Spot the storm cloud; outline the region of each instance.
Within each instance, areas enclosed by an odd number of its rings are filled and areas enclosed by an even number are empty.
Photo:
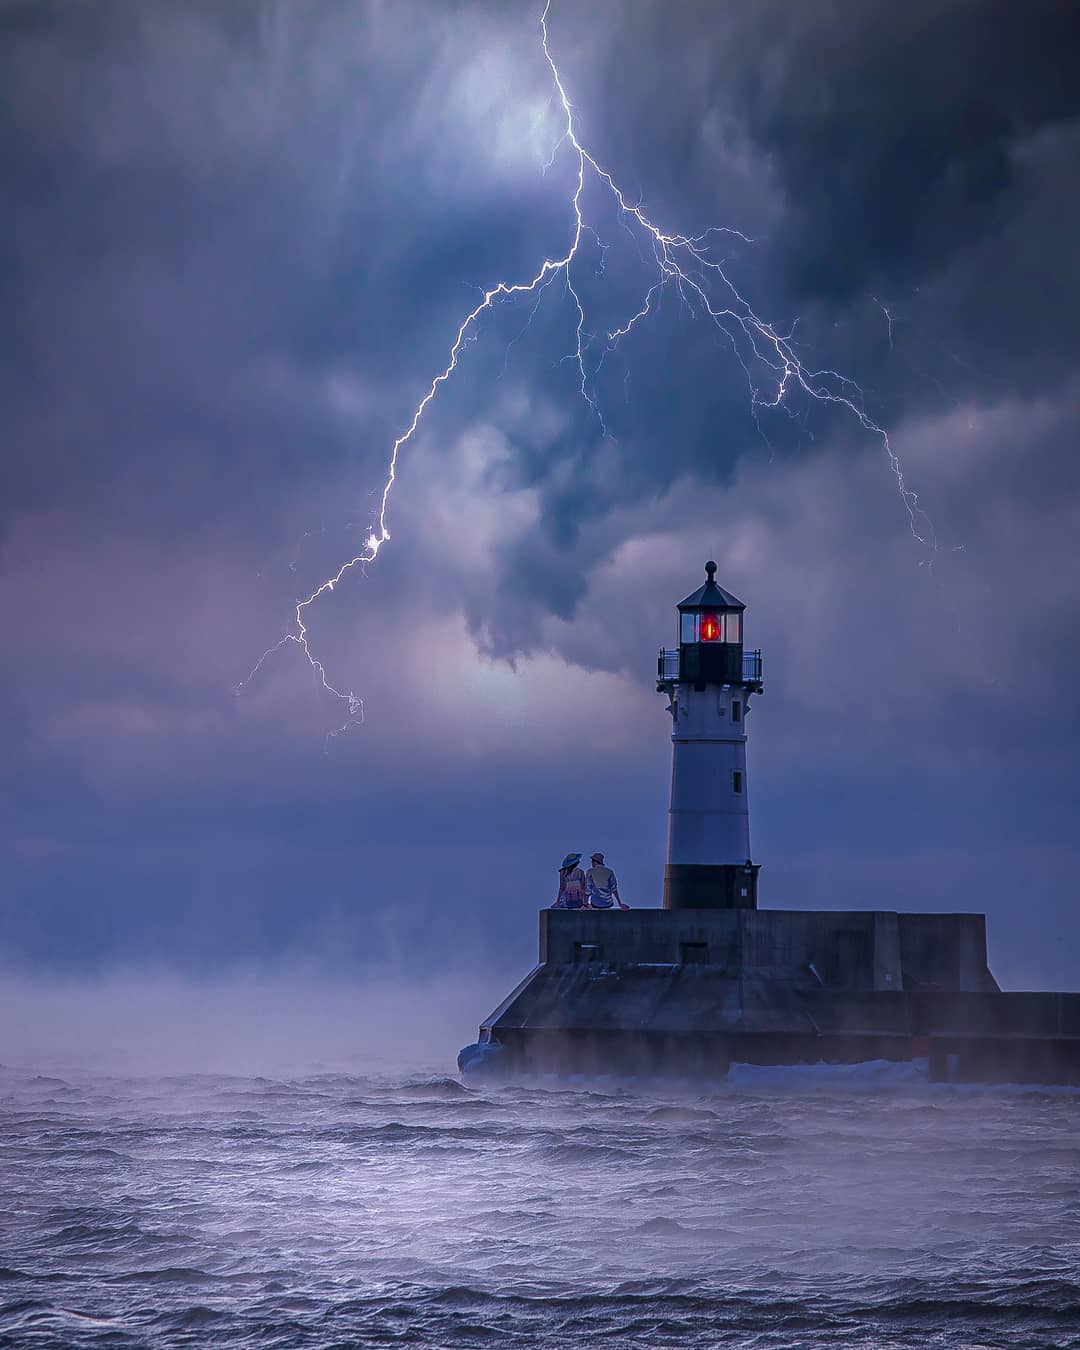
[[[725,266],[760,314],[793,337],[802,360],[857,379],[934,527],[934,547],[914,539],[883,445],[851,416],[806,400],[756,414],[731,349],[669,292],[592,380],[603,425],[576,389],[572,305],[561,287],[488,316],[403,455],[386,548],[366,577],[357,569],[311,613],[312,637],[334,680],[364,697],[366,723],[323,746],[341,715],[293,648],[275,655],[238,698],[231,691],[290,624],[293,604],[354,551],[377,511],[387,457],[482,286],[530,275],[569,241],[572,164],[554,151],[561,130],[533,5],[117,4],[3,6],[1,148],[9,208],[0,220],[4,441],[0,470],[0,588],[6,652],[0,683],[8,723],[0,765],[5,947],[14,964],[81,968],[143,960],[201,970],[237,961],[331,960],[362,967],[391,950],[434,965],[452,950],[518,968],[531,959],[534,917],[565,849],[605,847],[635,903],[658,902],[669,755],[663,707],[650,688],[657,644],[673,639],[672,608],[715,556],[723,583],[748,603],[748,638],[765,649],[767,691],[752,719],[753,830],[766,904],[989,910],[995,968],[1005,982],[1075,986],[1076,796],[1080,384],[1076,375],[1079,93],[1072,71],[1080,22],[1065,4],[552,5],[550,39],[589,146],[664,227],[692,234],[722,223],[754,240],[724,242]],[[594,181],[585,200],[595,224],[576,279],[598,334],[636,312],[653,273]]]

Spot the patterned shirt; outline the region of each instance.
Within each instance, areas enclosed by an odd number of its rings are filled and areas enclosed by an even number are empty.
[[[586,891],[586,881],[585,876],[581,868],[575,868],[567,878],[560,877],[560,885],[558,897],[553,907],[567,909],[579,909],[584,906]]]

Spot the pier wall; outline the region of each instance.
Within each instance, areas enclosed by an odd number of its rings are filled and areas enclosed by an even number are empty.
[[[553,966],[598,962],[607,966],[704,964],[722,971],[768,976],[807,989],[900,991],[905,988],[994,991],[998,988],[987,967],[985,917],[978,914],[911,915],[892,912],[758,910],[686,910],[574,911],[546,910],[540,914],[540,961]]]

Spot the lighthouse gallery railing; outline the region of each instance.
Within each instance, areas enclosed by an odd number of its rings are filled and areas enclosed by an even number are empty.
[[[659,653],[658,662],[658,680],[663,681],[678,681],[680,677],[680,648],[666,649],[662,648]],[[762,653],[760,649],[744,651],[742,663],[742,680],[748,683],[761,683],[763,678]]]

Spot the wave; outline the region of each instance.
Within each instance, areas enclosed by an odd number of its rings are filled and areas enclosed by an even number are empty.
[[[761,1089],[847,1091],[874,1091],[918,1087],[928,1084],[928,1062],[925,1058],[902,1062],[882,1060],[861,1062],[853,1064],[828,1064],[765,1066],[736,1062],[729,1067],[727,1087]]]
[[[684,1234],[688,1232],[684,1225],[673,1219],[662,1217],[657,1217],[639,1224],[633,1231],[638,1234],[647,1235],[675,1235]]]
[[[198,1268],[186,1267],[164,1267],[136,1270],[113,1276],[112,1281],[119,1284],[134,1283],[177,1285],[192,1285],[228,1283],[237,1277],[209,1272]]]

